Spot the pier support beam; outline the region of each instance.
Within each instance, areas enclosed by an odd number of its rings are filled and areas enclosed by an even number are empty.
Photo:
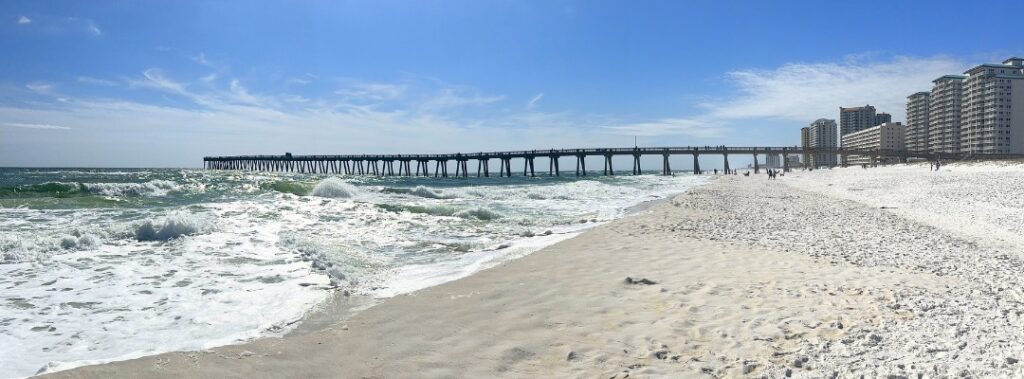
[[[576,176],[586,176],[585,157],[585,155],[577,154],[579,155],[576,155],[577,160],[576,169]]]
[[[552,176],[552,172],[554,176],[560,176],[559,159],[560,157],[556,155],[549,156],[549,176]]]
[[[669,176],[673,174],[672,173],[669,160],[670,154],[665,153],[667,154],[663,154],[663,175]]]
[[[790,171],[787,148],[786,150],[785,146],[782,150],[783,168],[783,172],[790,172]]]
[[[640,167],[640,154],[636,153],[633,153],[633,175],[640,175],[641,172]]]
[[[724,165],[724,172],[727,176],[730,172],[730,167],[728,159],[728,155],[727,153],[723,153]]]
[[[698,175],[701,174],[701,171],[699,163],[699,153],[696,148],[695,148],[693,152],[693,171],[694,175]]]
[[[607,175],[614,175],[614,171],[612,165],[612,155],[605,154],[604,159],[604,174]]]

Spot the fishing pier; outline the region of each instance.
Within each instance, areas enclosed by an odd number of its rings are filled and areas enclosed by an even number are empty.
[[[673,156],[693,156],[693,174],[701,174],[699,156],[716,155],[723,159],[725,173],[731,171],[728,157],[745,155],[754,157],[754,172],[758,173],[761,168],[757,158],[761,155],[775,154],[782,157],[783,171],[790,171],[788,156],[799,155],[804,157],[830,155],[841,157],[840,162],[846,162],[848,156],[869,156],[874,162],[881,158],[895,158],[904,163],[908,158],[947,159],[956,157],[923,152],[911,152],[900,150],[856,150],[840,148],[756,147],[703,146],[699,147],[589,148],[438,154],[373,154],[351,155],[274,155],[218,156],[204,157],[204,168],[218,170],[238,170],[386,176],[430,176],[433,162],[433,177],[449,177],[449,163],[455,163],[454,177],[470,177],[469,162],[474,161],[476,168],[475,177],[491,177],[490,164],[493,159],[498,162],[498,175],[502,177],[513,177],[512,160],[522,163],[522,176],[536,176],[536,159],[541,158],[543,163],[548,163],[548,176],[561,176],[564,172],[560,164],[564,158],[575,164],[574,175],[587,176],[586,157],[601,157],[603,161],[602,174],[614,175],[612,158],[616,156],[628,156],[632,158],[632,174],[641,175],[640,161],[642,156],[656,156],[661,158],[661,174],[669,176],[673,173],[669,158]]]

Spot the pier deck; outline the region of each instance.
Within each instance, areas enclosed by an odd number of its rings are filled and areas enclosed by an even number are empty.
[[[454,177],[470,177],[468,161],[477,161],[476,176],[490,177],[490,162],[493,158],[499,162],[499,176],[513,176],[512,159],[522,160],[524,176],[536,176],[535,159],[546,158],[549,164],[548,175],[559,176],[563,171],[560,166],[561,157],[575,160],[575,175],[587,176],[586,157],[602,157],[604,164],[602,174],[615,175],[611,159],[616,156],[632,156],[632,174],[640,174],[640,158],[644,156],[660,156],[662,160],[661,174],[669,175],[673,172],[669,160],[671,156],[682,155],[693,156],[693,172],[698,175],[702,172],[698,158],[703,155],[718,155],[722,157],[725,171],[730,172],[729,156],[745,155],[754,157],[754,173],[761,171],[757,159],[759,155],[776,154],[782,156],[783,170],[790,171],[788,155],[811,156],[831,155],[841,157],[840,162],[846,162],[849,156],[867,156],[876,161],[880,158],[897,158],[902,161],[912,158],[952,160],[964,158],[956,154],[917,152],[898,150],[858,150],[841,148],[819,149],[795,146],[779,147],[688,146],[681,147],[587,148],[436,154],[371,154],[349,155],[291,155],[208,156],[203,158],[205,169],[270,171],[390,176],[430,176],[430,163],[434,163],[433,176],[449,177],[448,166],[451,161],[455,163]]]

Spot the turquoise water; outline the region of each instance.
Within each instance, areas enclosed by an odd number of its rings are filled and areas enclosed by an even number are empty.
[[[572,236],[585,228],[623,216],[626,209],[643,201],[659,199],[700,184],[704,179],[690,175],[666,176],[455,178],[368,177],[167,169],[0,169],[0,344],[0,377],[23,377],[43,369],[53,371],[87,363],[124,359],[171,350],[206,348],[284,332],[337,290],[383,298],[452,280]]]

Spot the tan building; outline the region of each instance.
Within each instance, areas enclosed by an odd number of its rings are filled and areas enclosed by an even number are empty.
[[[929,101],[929,122],[928,137],[929,151],[947,153],[959,153],[960,147],[962,101],[964,76],[958,75],[945,75],[933,81],[934,86]]]
[[[905,141],[906,130],[905,126],[898,122],[894,123],[886,123],[850,134],[844,137],[844,149],[867,150],[878,150],[901,151],[906,148]],[[847,164],[855,165],[868,164],[873,164],[872,156],[868,155],[848,155]],[[898,158],[881,158],[877,163],[898,163]]]
[[[929,112],[930,92],[918,92],[907,97],[908,99],[906,113],[906,138],[905,138],[906,150],[914,152],[929,152]]]
[[[963,86],[963,104],[960,143],[961,152],[969,154],[1024,154],[1024,58],[1009,58],[1001,64],[982,64],[967,71]]]

